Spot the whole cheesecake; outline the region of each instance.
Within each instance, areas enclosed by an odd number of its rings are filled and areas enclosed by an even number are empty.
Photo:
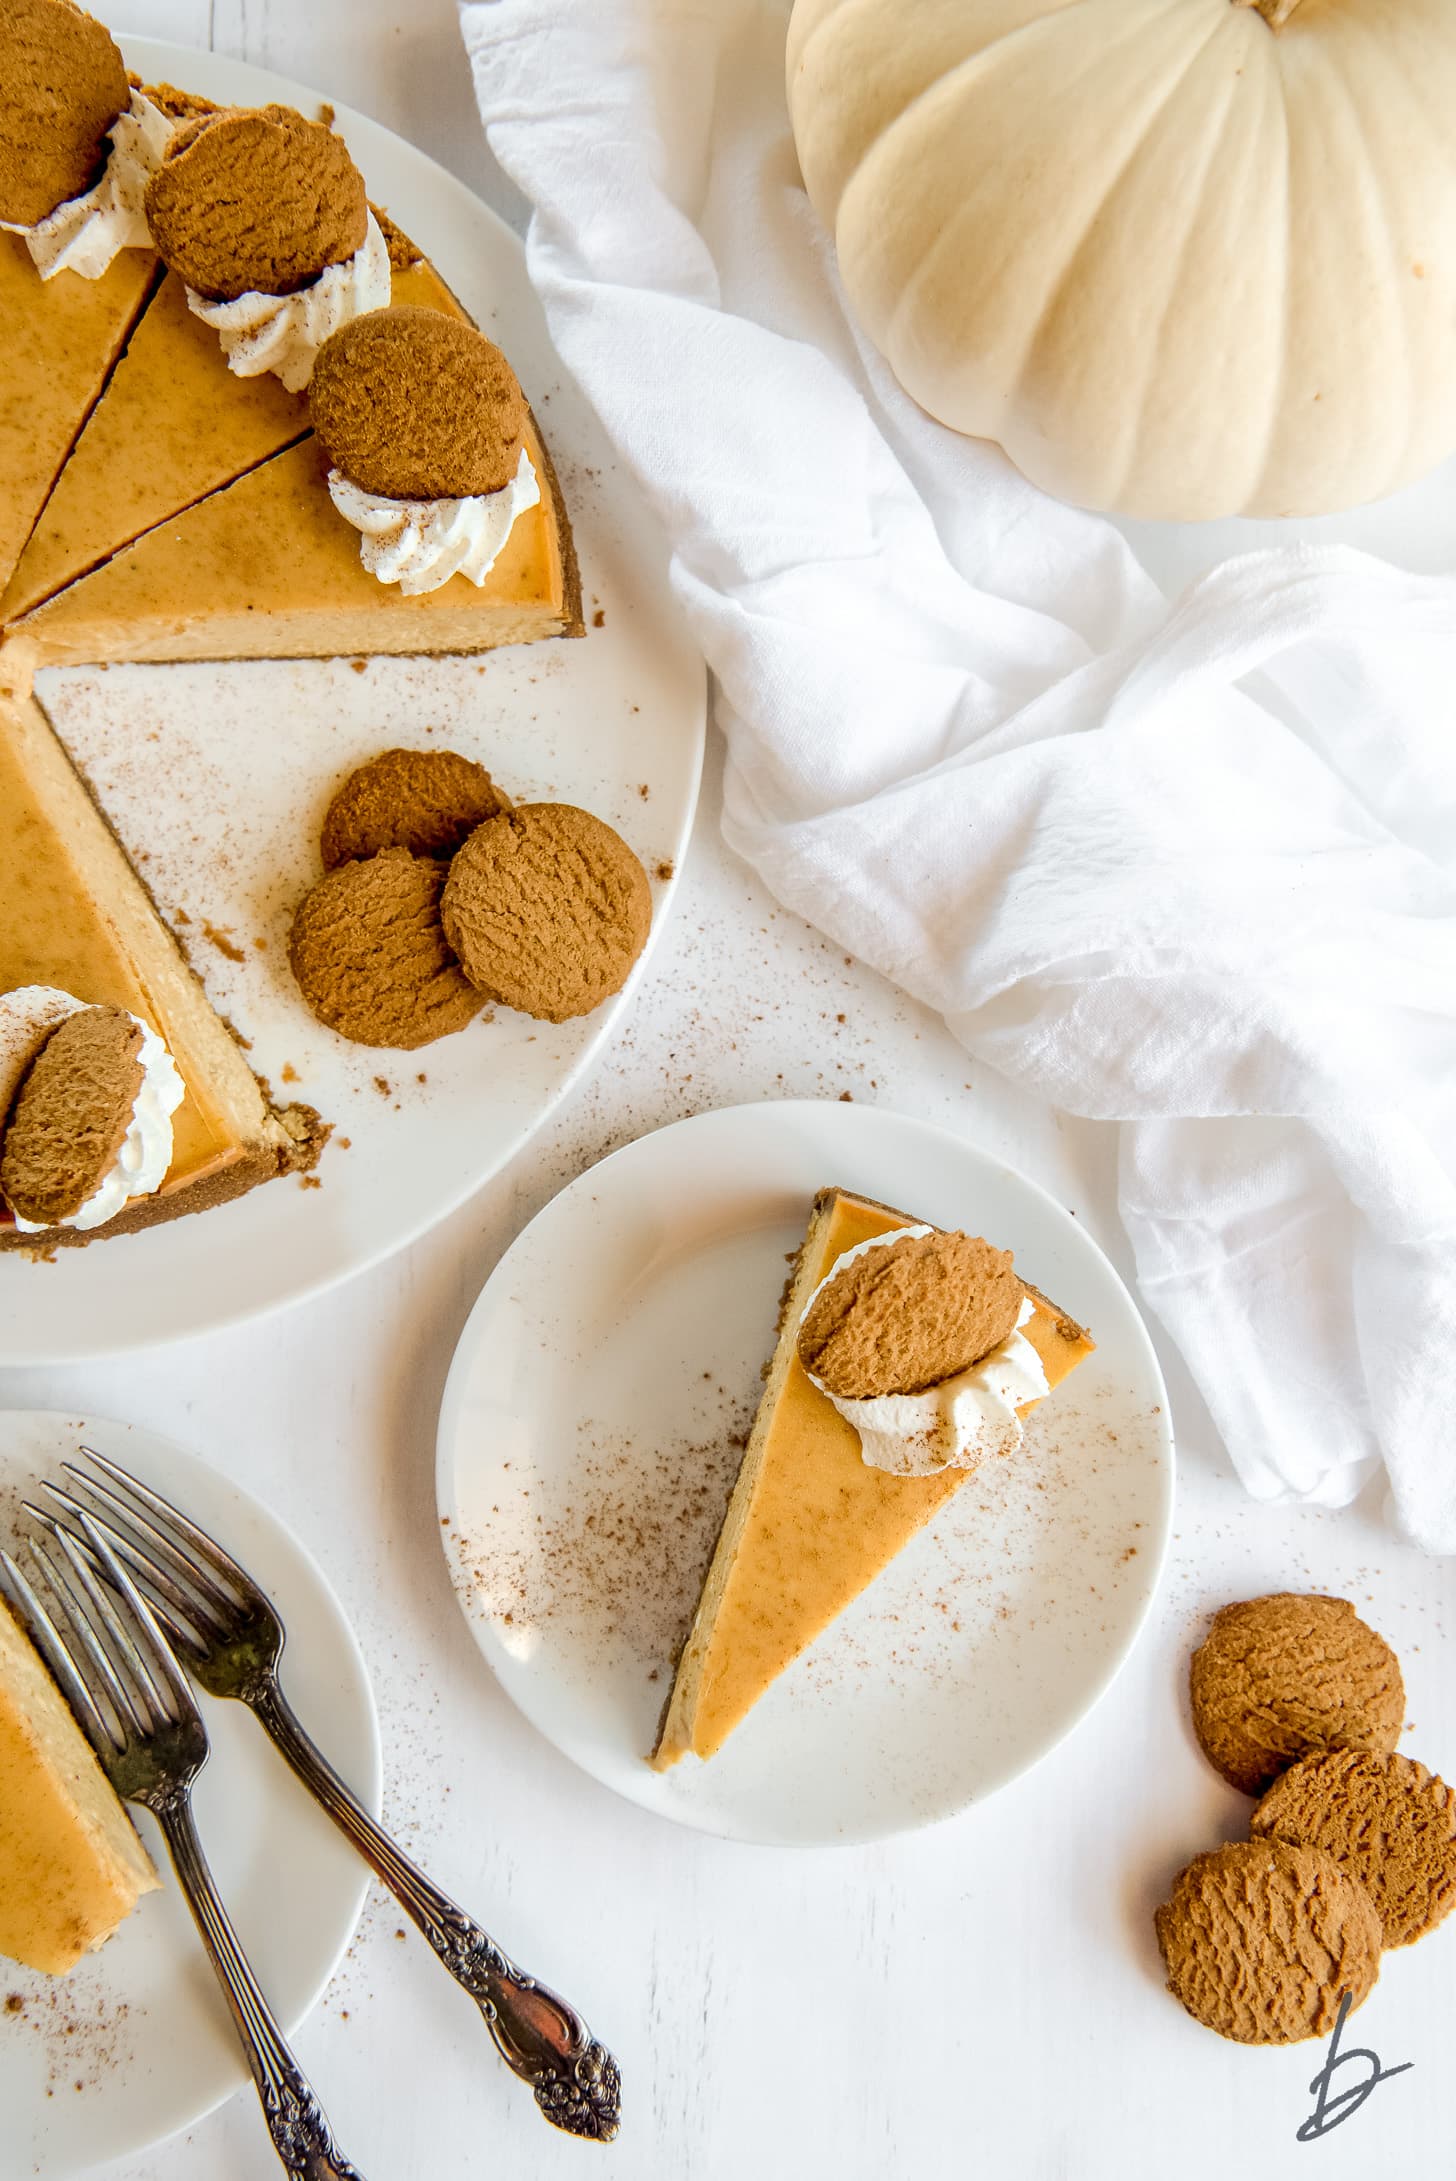
[[[312,428],[305,382],[316,343],[366,305],[469,325],[467,314],[423,252],[364,196],[364,184],[332,130],[283,108],[234,113],[163,85],[132,92],[161,116],[166,148],[147,186],[147,205],[165,184],[167,220],[99,272],[39,275],[27,236],[0,233],[0,292],[13,326],[0,371],[0,996],[32,984],[131,1012],[169,1047],[185,1087],[164,1184],[101,1225],[21,1231],[0,1197],[0,1250],[80,1244],[221,1203],[267,1179],[313,1165],[329,1129],[307,1106],[277,1106],[214,1008],[36,697],[35,673],[55,664],[462,653],[585,633],[571,525],[547,447],[520,394],[517,458],[539,487],[519,511],[480,581],[456,572],[417,594],[372,572],[332,493],[336,474]],[[342,190],[342,226],[324,235],[309,163],[322,161]],[[248,357],[272,319],[288,333],[287,368]],[[275,294],[246,286],[268,275],[268,250],[279,263]],[[218,164],[239,163],[232,192],[217,190]],[[59,38],[75,34],[75,10],[56,8]],[[261,336],[234,330],[235,314],[263,320]]]

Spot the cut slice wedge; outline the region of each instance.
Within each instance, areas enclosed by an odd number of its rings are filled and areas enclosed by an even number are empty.
[[[55,481],[104,386],[155,277],[156,261],[151,251],[124,249],[103,276],[94,282],[69,271],[42,282],[21,236],[0,232],[0,322],[6,329],[0,360],[0,589],[8,582]]]
[[[4,1600],[0,1597],[0,1954],[46,1974],[65,1975],[85,1953],[101,1945],[131,1912],[140,1897],[160,1884],[148,1855],[42,1661]]]
[[[0,991],[33,983],[58,987],[82,1001],[122,1006],[151,1024],[169,1046],[186,1086],[186,1097],[175,1115],[173,1163],[158,1195],[138,1200],[97,1234],[111,1235],[224,1201],[279,1173],[313,1164],[325,1133],[309,1107],[273,1108],[225,1023],[217,1016],[34,700],[0,697]],[[47,1248],[90,1238],[69,1228],[22,1236],[0,1210],[0,1247]]]
[[[409,598],[371,576],[360,563],[358,535],[335,509],[327,491],[325,457],[313,437],[282,453],[148,534],[25,616],[8,631],[0,663],[15,683],[48,664],[472,652],[581,632],[579,579],[553,471],[533,425],[524,444],[543,486],[541,501],[518,518],[497,562],[479,589],[458,575],[434,592]]]
[[[272,373],[242,379],[230,372],[216,332],[190,312],[182,280],[169,272],[146,309],[59,477],[0,602],[0,620],[15,620],[140,537],[301,439],[310,429],[305,395],[288,393]],[[465,315],[427,260],[420,259],[392,273],[392,301]]]
[[[806,1375],[796,1356],[799,1323],[809,1298],[839,1256],[862,1241],[917,1222],[890,1208],[831,1187],[817,1196],[786,1297],[764,1393],[650,1760],[661,1771],[688,1753],[709,1759],[792,1662],[870,1584],[974,1472],[953,1468],[925,1477],[896,1477],[864,1463],[858,1434]],[[1028,1284],[1035,1312],[1023,1327],[1053,1388],[1093,1350],[1086,1332]]]

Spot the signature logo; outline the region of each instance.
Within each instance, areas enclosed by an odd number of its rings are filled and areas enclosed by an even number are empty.
[[[1315,2141],[1356,2113],[1378,2085],[1411,2068],[1412,2062],[1385,2069],[1374,2052],[1366,2047],[1340,2051],[1341,2038],[1352,2002],[1351,1993],[1342,1995],[1325,2065],[1308,2086],[1316,2101],[1314,2110],[1295,2132],[1300,2143]],[[1335,2093],[1334,2081],[1340,2070],[1364,2062],[1366,2073]]]

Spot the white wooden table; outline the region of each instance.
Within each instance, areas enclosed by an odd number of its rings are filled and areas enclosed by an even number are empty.
[[[1379,1495],[1344,1515],[1251,1506],[1164,1343],[1182,1462],[1176,1540],[1160,1606],[1136,1656],[1096,1714],[1036,1773],[955,1824],[884,1847],[809,1854],[744,1850],[669,1828],[582,1778],[513,1713],[479,1658],[453,1601],[437,1536],[432,1441],[439,1394],[458,1329],[499,1252],[559,1186],[621,1140],[712,1104],[780,1095],[853,1095],[954,1125],[1057,1190],[1125,1265],[1110,1207],[1111,1136],[1034,1108],[964,1056],[940,1024],[781,910],[719,844],[715,752],[686,879],[645,990],[596,1074],[508,1171],[428,1239],[345,1289],[272,1322],[108,1365],[0,1373],[0,1402],[125,1416],[186,1442],[269,1498],[322,1557],[362,1638],[385,1725],[387,1815],[431,1867],[527,1961],[568,1989],[623,2059],[627,2125],[608,2154],[554,2137],[494,2059],[476,2017],[376,1894],[340,1976],[298,2042],[340,2133],[371,2181],[532,2180],[602,2169],[639,2181],[869,2181],[869,2176],[1044,2181],[1275,2174],[1292,2158],[1329,2177],[1390,2173],[1445,2146],[1456,1927],[1391,1960],[1351,2039],[1411,2067],[1322,2142],[1296,2144],[1321,2048],[1245,2052],[1196,2029],[1163,1992],[1150,1914],[1185,1856],[1242,1830],[1248,1806],[1206,1769],[1191,1742],[1182,1695],[1187,1650],[1211,1605],[1278,1586],[1348,1594],[1397,1645],[1408,1671],[1412,1751],[1456,1773],[1456,1706],[1445,1621],[1451,1571],[1401,1546],[1381,1523]],[[96,1],[120,28],[218,48],[297,77],[422,144],[519,225],[521,208],[485,151],[449,0],[109,0]],[[249,2094],[171,2145],[106,2172],[109,2181],[269,2181],[276,2171]]]

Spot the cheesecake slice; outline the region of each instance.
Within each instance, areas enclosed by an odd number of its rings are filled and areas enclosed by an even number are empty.
[[[115,1219],[88,1234],[64,1227],[22,1236],[0,1208],[0,1248],[80,1244],[222,1202],[273,1176],[313,1165],[327,1132],[309,1107],[274,1108],[228,1029],[214,1010],[34,700],[0,696],[0,992],[35,983],[59,988],[86,1003],[119,1005],[150,1023],[169,1047],[187,1089],[175,1117],[172,1167],[157,1195],[136,1200]]]
[[[582,633],[579,580],[567,522],[550,461],[533,424],[523,443],[544,488],[539,503],[521,514],[481,588],[457,577],[431,593],[409,597],[375,579],[360,563],[358,533],[339,515],[328,494],[326,458],[314,437],[301,442],[142,538],[25,616],[8,630],[0,663],[17,680],[47,665],[105,661],[168,661],[320,656],[477,653],[500,646]]]
[[[156,277],[156,259],[150,251],[124,248],[104,275],[93,281],[68,270],[42,282],[21,235],[0,232],[0,321],[6,332],[0,351],[0,589],[9,580],[56,479],[95,404]]]
[[[4,1600],[0,1597],[0,1955],[46,1974],[63,1975],[112,1935],[144,1894],[158,1889],[157,1874],[125,1812],[39,1656]]]
[[[897,1476],[865,1463],[858,1433],[807,1375],[796,1354],[800,1320],[813,1293],[845,1250],[916,1222],[907,1215],[836,1188],[817,1196],[784,1303],[761,1403],[660,1727],[651,1763],[663,1771],[688,1752],[709,1759],[776,1680],[833,1620],[862,1593],[974,1472],[951,1466],[928,1476]],[[1086,1332],[1037,1291],[1022,1283],[1034,1310],[1020,1330],[1037,1352],[1050,1389],[1067,1376],[1094,1348]]]
[[[189,310],[181,278],[168,272],[137,325],[48,500],[0,602],[0,621],[14,620],[138,538],[304,437],[310,428],[305,394],[288,392],[271,372],[244,379],[230,372],[217,333]],[[434,308],[462,318],[465,313],[433,268],[396,229],[391,228],[392,303]]]

